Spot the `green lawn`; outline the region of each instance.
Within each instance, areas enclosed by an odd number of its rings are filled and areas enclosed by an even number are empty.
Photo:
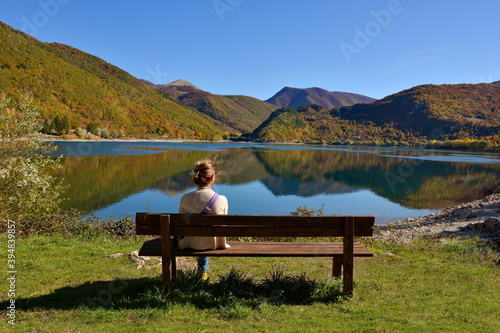
[[[368,246],[376,255],[372,258],[355,258],[355,295],[350,299],[335,297],[329,301],[317,295],[301,302],[287,302],[305,291],[307,284],[298,284],[300,275],[305,272],[309,282],[334,283],[339,282],[328,278],[331,260],[321,258],[211,258],[211,278],[207,284],[199,283],[186,271],[183,279],[179,279],[178,289],[166,294],[161,291],[160,269],[155,258],[140,269],[126,257],[128,253],[139,248],[143,238],[123,240],[101,237],[30,236],[16,239],[16,326],[8,324],[7,310],[9,285],[3,280],[0,291],[1,325],[9,331],[30,332],[381,332],[500,332],[500,290],[499,267],[496,263],[499,253],[480,245],[477,239],[421,240],[412,245],[398,245],[375,242]],[[288,294],[274,294],[265,290],[253,298],[250,294],[276,271],[280,271],[289,278],[283,287]],[[126,253],[123,258],[109,259],[105,256],[119,252]],[[7,234],[1,234],[1,244],[7,244]],[[7,246],[4,246],[3,263],[7,262]]]

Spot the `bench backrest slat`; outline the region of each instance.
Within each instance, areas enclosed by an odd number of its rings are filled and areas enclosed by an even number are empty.
[[[347,219],[354,218],[354,236],[373,236],[374,216],[356,216],[352,217],[340,216],[294,216],[290,215],[284,216],[240,215],[198,215],[176,214],[142,213],[137,213],[136,220],[136,234],[143,235],[161,235],[161,225],[160,221],[162,215],[170,215],[170,234],[174,236],[198,236],[255,237],[332,237],[344,235],[344,224]]]

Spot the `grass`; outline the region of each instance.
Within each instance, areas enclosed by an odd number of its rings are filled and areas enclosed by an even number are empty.
[[[34,332],[309,332],[498,332],[500,327],[500,302],[498,252],[481,244],[478,239],[422,239],[409,246],[374,242],[369,245],[376,257],[355,259],[355,289],[353,298],[342,297],[340,280],[329,278],[330,260],[323,258],[211,258],[211,279],[201,283],[193,270],[181,270],[172,290],[163,293],[158,261],[153,259],[140,269],[126,257],[128,253],[139,248],[144,238],[119,239],[107,236],[68,236],[53,235],[18,238],[16,245],[16,328],[8,324],[5,310],[0,310],[1,325],[9,331]],[[7,285],[2,281],[0,293],[0,309],[8,306]],[[106,255],[122,252],[124,257],[109,259]],[[0,234],[1,244],[6,244],[6,234]],[[7,250],[1,259],[6,262]]]

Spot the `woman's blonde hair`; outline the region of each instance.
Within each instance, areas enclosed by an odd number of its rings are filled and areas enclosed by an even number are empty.
[[[196,185],[208,185],[213,177],[216,173],[215,167],[217,163],[213,160],[209,159],[205,159],[196,162],[192,174],[192,178]]]

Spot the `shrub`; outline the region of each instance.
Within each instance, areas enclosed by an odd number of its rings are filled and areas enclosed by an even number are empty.
[[[79,138],[81,139],[85,139],[87,132],[85,129],[81,128],[77,128],[75,131],[75,135]]]
[[[21,233],[28,233],[32,230],[37,229],[37,225],[50,218],[58,208],[64,188],[60,180],[51,175],[49,171],[60,167],[59,159],[46,157],[56,149],[53,145],[43,141],[40,132],[42,124],[38,120],[40,115],[38,110],[32,103],[31,97],[25,95],[18,101],[12,101],[4,95],[0,97],[0,212],[1,228],[4,229],[9,218],[17,223],[16,230]]]
[[[296,210],[295,212],[291,212],[290,214],[296,216],[323,216],[324,214],[325,204],[324,204],[318,209],[311,208],[310,210],[307,206],[299,206]]]
[[[242,298],[247,299],[251,298],[257,293],[255,284],[249,276],[232,268],[226,276],[221,276],[218,281],[214,284],[213,288],[215,296],[221,299],[227,299],[233,296],[238,298]]]
[[[99,131],[98,135],[102,138],[108,138],[110,135],[108,129],[104,128],[99,128],[98,133]]]
[[[105,236],[121,238],[128,238],[135,235],[135,222],[131,217],[127,216],[121,219],[116,217],[111,217],[107,219],[102,219],[92,214],[88,218],[84,219],[76,220],[73,223],[67,224],[67,231],[71,234],[76,234],[89,236],[93,237],[98,236]]]
[[[345,294],[342,291],[343,287],[343,283],[341,278],[337,277],[332,277],[318,282],[317,281],[316,287],[314,291],[314,298],[319,301],[328,302],[337,302],[346,298]]]

